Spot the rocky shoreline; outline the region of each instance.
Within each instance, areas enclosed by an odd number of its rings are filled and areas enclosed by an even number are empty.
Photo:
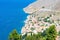
[[[60,0],[44,0],[46,1],[42,0],[37,0],[37,1],[31,4],[25,8],[23,10],[30,15],[27,16],[26,22],[25,20],[25,24],[21,31],[21,33],[34,32],[32,33],[43,32],[47,27],[48,29],[50,25],[54,24],[56,26],[57,32],[60,31],[60,5],[59,4]],[[48,2],[50,3],[47,3]],[[57,5],[56,6],[56,4],[57,4]]]

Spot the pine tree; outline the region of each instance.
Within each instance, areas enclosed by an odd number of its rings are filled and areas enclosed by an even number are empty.
[[[9,40],[20,40],[20,37],[16,30],[14,28],[13,32],[11,32],[9,36]]]
[[[45,31],[47,38],[46,40],[55,40],[57,35],[57,33],[55,25],[50,26],[46,31]]]

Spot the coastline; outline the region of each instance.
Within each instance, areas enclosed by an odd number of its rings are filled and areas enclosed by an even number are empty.
[[[29,28],[33,27],[34,28],[34,26],[32,26],[32,24],[30,23],[33,22],[34,23],[36,22],[37,24],[39,24],[39,23],[37,23],[38,21],[37,21],[37,18],[38,18],[37,16],[45,16],[46,17],[46,15],[43,14],[41,13],[44,13],[44,12],[49,13],[47,16],[50,15],[50,14],[53,15],[54,14],[54,12],[57,12],[57,13],[60,12],[60,9],[56,9],[57,8],[56,4],[59,4],[57,3],[59,0],[50,0],[49,2],[48,0],[45,0],[45,3],[43,3],[43,0],[41,0],[41,1],[39,0],[39,1],[35,1],[34,3],[32,3],[26,7],[27,7],[23,8],[24,11],[25,11],[25,13],[27,13],[27,14],[31,14],[27,16],[27,18],[25,22],[25,26],[22,29],[21,33],[24,33],[25,32],[26,33],[26,32],[31,32],[31,31]],[[38,25],[35,25],[35,28],[39,28],[39,26]],[[46,3],[48,1],[50,4],[48,5]],[[33,30],[37,32],[37,31],[39,32],[38,29],[35,30]],[[45,31],[46,27],[43,28],[42,29],[44,29]],[[50,26],[50,24],[49,23],[47,23]],[[29,19],[31,22],[29,22]],[[43,22],[43,23],[46,23],[46,22]],[[40,4],[40,2],[42,3]],[[54,7],[55,5],[56,7]],[[40,13],[39,15],[38,13]],[[52,12],[53,14],[51,14]],[[33,17],[31,17],[32,15]],[[43,20],[44,18],[42,18]],[[52,4],[51,1],[52,1]],[[55,1],[53,2],[53,1]],[[43,8],[43,7],[45,7]],[[58,20],[56,19],[56,20]],[[36,21],[34,22],[34,21]],[[36,26],[38,26],[36,27]],[[43,6],[44,5],[44,6]],[[59,8],[59,7],[58,7]],[[50,13],[49,12],[50,12]],[[57,14],[56,14],[57,15]],[[59,14],[60,15],[60,14]],[[53,19],[53,18],[52,18]],[[28,23],[29,22],[29,23]],[[52,24],[53,24],[53,23]],[[24,28],[25,27],[25,28]],[[40,28],[41,29],[41,28]],[[28,31],[27,31],[28,30]],[[41,31],[42,31],[42,30]]]

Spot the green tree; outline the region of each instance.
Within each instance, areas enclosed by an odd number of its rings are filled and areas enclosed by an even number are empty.
[[[58,33],[58,36],[60,36],[60,30]]]
[[[9,36],[9,40],[20,40],[20,37],[15,28],[10,34]]]
[[[46,36],[45,34],[46,38],[47,36],[46,40],[55,40],[57,35],[57,33],[55,25],[53,25],[49,27],[45,32]]]
[[[37,33],[39,34],[35,34],[27,36],[26,36],[25,40],[46,40],[46,38],[42,36],[41,32]]]
[[[26,40],[32,40],[32,36],[28,35],[30,36],[26,36],[25,39]]]
[[[22,36],[21,33],[19,38],[21,39],[19,40],[22,40]]]

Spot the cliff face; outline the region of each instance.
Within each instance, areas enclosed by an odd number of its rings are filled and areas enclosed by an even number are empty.
[[[48,29],[50,25],[54,24],[56,27],[57,31],[60,31],[60,26],[59,28],[60,24],[60,4],[59,6],[60,0],[37,0],[37,1],[31,4],[25,8],[24,9],[25,12],[31,15],[28,15],[26,21],[25,22],[25,26],[22,28],[21,33],[34,32],[32,33],[43,32],[47,27]]]

